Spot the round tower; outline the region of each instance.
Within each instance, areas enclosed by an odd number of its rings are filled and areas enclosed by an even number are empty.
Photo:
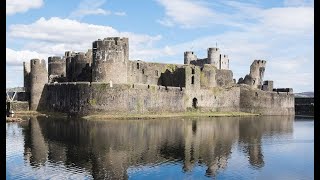
[[[110,37],[103,40],[98,40],[93,42],[92,57],[93,60],[92,65],[92,82],[105,82],[109,83],[110,81],[115,84],[127,83],[127,64],[129,56],[129,45],[128,38]]]
[[[222,69],[220,67],[220,49],[218,48],[208,48],[208,57],[207,62],[208,64],[212,64],[215,65],[218,69]]]
[[[45,84],[48,83],[48,73],[46,68],[46,64],[45,60],[33,59],[31,60],[30,61],[31,68],[30,75],[30,110],[38,110],[39,103],[41,103],[40,100],[41,100],[44,87]]]
[[[48,76],[52,75],[56,75],[60,77],[65,77],[66,75],[66,61],[64,57],[62,60],[62,58],[58,56],[54,56],[52,57],[48,57]]]
[[[195,55],[193,51],[187,51],[185,52],[184,53],[184,64],[190,64],[190,61],[197,60],[197,56]]]

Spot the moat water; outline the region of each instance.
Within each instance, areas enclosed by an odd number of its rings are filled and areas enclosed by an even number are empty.
[[[140,120],[111,120],[101,121],[74,119],[63,120],[40,117],[33,117],[23,122],[17,123],[6,123],[6,179],[160,179],[279,179],[314,179],[314,118],[301,118],[286,116],[265,116],[258,117],[185,118]]]

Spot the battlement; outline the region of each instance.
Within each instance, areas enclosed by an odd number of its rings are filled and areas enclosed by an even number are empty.
[[[192,51],[186,51],[185,50],[184,55],[190,54],[194,54],[194,52]]]
[[[65,55],[66,59],[68,57],[73,57],[75,54],[75,52],[71,51],[65,51]]]
[[[220,51],[220,49],[218,48],[210,47],[209,49],[208,47],[208,52],[211,51]]]
[[[110,49],[117,48],[115,47],[120,48],[124,45],[128,44],[128,38],[122,37],[123,38],[117,37],[109,37],[105,38],[103,40],[99,39],[98,40],[93,42],[93,49],[103,46],[106,46]]]
[[[66,62],[64,60],[66,59],[59,57],[61,56],[51,56],[53,57],[48,57],[48,61],[49,65],[51,63],[61,63]]]
[[[42,67],[46,68],[46,64],[45,60],[41,59],[43,60],[37,59],[31,59],[30,61],[31,69],[31,71],[33,67]]]
[[[31,65],[36,65],[41,63],[41,60],[39,59],[31,59],[30,62]]]
[[[251,64],[257,64],[263,67],[265,67],[266,63],[266,61],[264,60],[253,60],[255,61]]]

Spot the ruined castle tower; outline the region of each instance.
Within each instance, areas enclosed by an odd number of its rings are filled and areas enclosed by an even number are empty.
[[[227,55],[224,55],[220,54],[220,49],[218,48],[208,48],[208,54],[207,63],[215,65],[217,69],[222,69],[229,70],[229,59]]]
[[[208,57],[207,62],[208,64],[212,64],[216,66],[219,69],[221,69],[220,64],[220,49],[218,48],[208,48]]]
[[[113,37],[109,37],[102,40],[98,40],[93,43],[92,54],[93,58],[92,67],[92,82],[105,82],[109,83],[110,81],[115,84],[120,83],[127,83],[127,64],[129,56],[129,45],[128,38]]]
[[[48,76],[52,75],[61,77],[65,77],[66,75],[66,61],[64,57],[62,60],[62,58],[58,56],[54,56],[52,57],[48,57]]]
[[[89,76],[90,73],[90,78],[88,80],[88,77],[84,77],[83,74],[87,72],[90,67],[90,65],[92,61],[92,51],[90,50],[89,49],[87,53],[80,52],[76,53],[74,53],[69,51],[65,52],[66,64],[66,69],[67,79],[69,82],[84,81],[91,81],[91,74],[90,72],[87,76]]]
[[[48,73],[46,68],[46,64],[45,60],[33,59],[31,60],[30,61],[31,68],[30,75],[30,110],[37,110],[38,108],[39,103],[41,99],[43,90],[46,83],[48,83]]]
[[[254,88],[262,89],[264,73],[265,71],[266,61],[264,60],[254,60],[250,67],[250,74],[245,76],[245,78],[243,79],[240,78],[238,83],[241,84],[245,84],[249,85]],[[273,83],[272,86],[273,88]]]
[[[259,88],[260,90],[260,86],[262,86],[264,74],[265,71],[266,61],[262,60],[254,60],[250,67],[250,74],[248,74],[252,77],[253,81],[252,83],[253,87]]]
[[[220,69],[224,69],[229,70],[229,60],[228,55],[222,55],[221,53],[220,58]]]
[[[184,64],[190,64],[190,61],[197,60],[197,56],[195,55],[193,51],[187,51],[185,52],[184,53]]]

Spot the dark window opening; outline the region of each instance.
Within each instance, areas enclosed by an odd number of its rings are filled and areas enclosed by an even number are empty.
[[[191,84],[194,84],[194,76],[192,76],[191,80]]]
[[[137,63],[137,69],[139,69],[139,63]]]
[[[192,74],[195,74],[195,71],[192,67]]]
[[[144,69],[142,69],[142,73],[144,74]]]
[[[150,87],[150,85],[148,85],[148,90]]]
[[[193,99],[192,107],[196,109],[197,109],[197,105],[198,101],[197,103],[197,98],[193,98]]]

